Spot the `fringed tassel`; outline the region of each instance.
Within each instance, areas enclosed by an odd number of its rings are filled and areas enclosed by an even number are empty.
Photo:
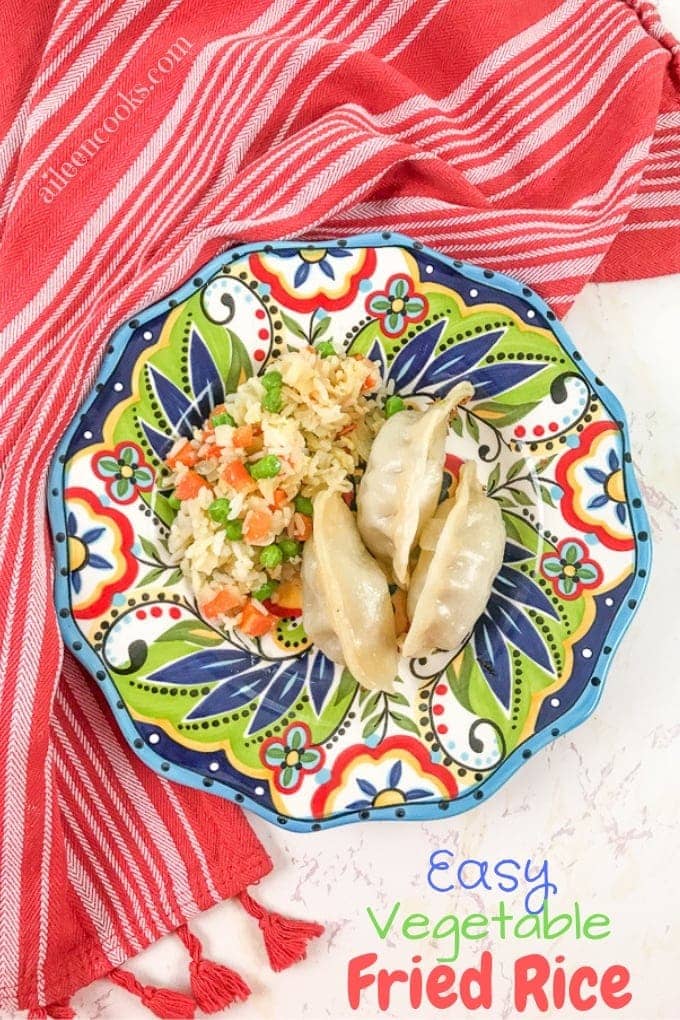
[[[55,1020],[72,1020],[76,1017],[76,1013],[67,1000],[64,1000],[50,1004],[46,1008],[47,1016]]]
[[[312,939],[320,936],[325,929],[320,924],[291,919],[275,912],[269,911],[251,897],[247,892],[243,891],[238,898],[245,911],[256,919],[261,930],[270,964],[274,971],[280,971],[304,959],[307,951],[307,943]]]
[[[141,984],[131,972],[115,967],[109,974],[110,979],[133,995],[137,996],[146,1007],[157,1016],[169,1020],[188,1020],[195,1015],[196,1001],[182,993],[170,989]]]
[[[251,990],[236,972],[225,966],[213,961],[205,959],[202,955],[201,941],[184,925],[177,930],[177,934],[186,947],[191,957],[190,968],[191,989],[199,1009],[206,1013],[215,1013],[227,1008],[233,1004],[247,999]]]

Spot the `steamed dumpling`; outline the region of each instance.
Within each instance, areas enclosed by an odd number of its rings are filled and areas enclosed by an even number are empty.
[[[360,534],[369,550],[389,569],[400,586],[405,587],[408,582],[410,555],[424,524],[434,513],[441,489],[448,421],[456,406],[471,397],[475,391],[469,383],[463,382],[452,389],[445,398],[434,403],[426,411],[406,410],[394,414],[382,427],[375,438],[357,494],[357,521]]]
[[[411,624],[402,648],[404,657],[414,658],[439,649],[455,652],[460,648],[487,604],[494,578],[502,566],[505,542],[505,531],[499,504],[487,495],[478,480],[474,463],[468,461],[461,468],[458,486],[453,497],[443,502],[421,535],[421,550],[407,597],[407,611]]]
[[[318,494],[314,501],[314,525],[312,537],[305,543],[302,561],[303,618],[306,634],[331,660],[347,667],[358,682],[366,688],[390,690],[397,671],[397,648],[392,607],[386,576],[362,544],[353,515],[340,494],[326,491]]]

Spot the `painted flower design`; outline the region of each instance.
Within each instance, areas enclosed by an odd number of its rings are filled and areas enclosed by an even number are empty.
[[[110,570],[113,565],[108,559],[96,552],[96,543],[105,533],[105,527],[94,527],[86,529],[82,535],[78,534],[79,526],[74,511],[68,511],[66,519],[66,528],[68,548],[68,556],[72,588],[76,594],[80,593],[82,586],[82,572],[86,566],[96,570]]]
[[[294,723],[287,728],[281,738],[272,737],[264,743],[260,752],[261,761],[273,771],[274,784],[281,793],[292,793],[299,789],[306,775],[313,774],[321,769],[324,759],[324,751],[319,747],[313,746],[309,728],[303,723]]]
[[[310,313],[319,307],[329,312],[349,306],[356,296],[360,281],[370,277],[376,267],[376,258],[374,249],[354,249],[337,246],[319,247],[284,247],[269,253],[261,252],[250,256],[249,265],[255,277],[270,286],[273,297],[290,309]]]
[[[602,571],[599,565],[587,556],[588,550],[578,539],[570,538],[559,542],[555,553],[545,554],[541,560],[541,572],[551,583],[556,594],[567,599],[576,599],[584,589],[597,587],[602,581]]]
[[[593,534],[608,548],[618,551],[628,551],[635,548],[625,487],[623,458],[620,430],[614,421],[598,421],[588,426],[581,434],[577,445],[563,454],[556,465],[555,478],[563,493],[560,504],[562,514],[571,527]]]
[[[389,769],[384,785],[379,789],[369,780],[357,777],[355,782],[364,797],[348,804],[348,808],[355,809],[390,806],[397,806],[408,802],[430,797],[432,793],[431,789],[414,787],[409,789],[400,789],[403,773],[403,766],[401,761],[396,761]]]
[[[397,337],[403,332],[408,324],[422,321],[427,314],[428,304],[424,297],[415,293],[414,283],[410,277],[397,273],[388,279],[385,291],[375,291],[366,298],[366,310],[375,318],[379,319],[384,334],[389,337]]]
[[[117,503],[128,504],[133,502],[139,491],[146,492],[152,489],[155,477],[153,470],[144,460],[142,451],[136,444],[129,442],[120,442],[113,450],[97,454],[93,459],[93,468],[95,475],[105,481],[107,495]]]
[[[69,577],[74,617],[92,619],[107,611],[112,603],[113,596],[131,586],[138,572],[138,563],[131,551],[134,543],[134,536],[130,523],[120,511],[105,506],[87,489],[73,487],[66,490],[66,534]]]
[[[312,814],[316,817],[326,817],[338,811],[390,808],[433,799],[454,799],[458,793],[456,781],[448,769],[433,762],[426,747],[412,736],[392,736],[380,742],[374,749],[362,744],[352,745],[340,753],[334,762],[330,779],[316,790],[312,799]]]
[[[610,449],[607,456],[607,464],[608,472],[596,467],[586,467],[585,471],[588,476],[601,490],[589,499],[587,503],[587,509],[597,509],[604,506],[611,501],[614,505],[614,511],[620,523],[625,526],[628,517],[622,465],[618,453],[615,449]]]

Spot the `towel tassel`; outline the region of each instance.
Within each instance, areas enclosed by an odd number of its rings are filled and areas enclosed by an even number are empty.
[[[170,989],[144,985],[129,971],[118,968],[114,968],[108,975],[112,981],[130,993],[138,997],[147,1008],[157,1016],[169,1020],[189,1020],[195,1016],[196,1003],[192,998],[181,993]]]
[[[239,894],[238,898],[245,911],[256,919],[262,934],[270,965],[274,971],[280,971],[304,959],[307,951],[307,943],[312,939],[320,936],[324,930],[323,925],[288,918],[280,914],[266,909],[249,895],[246,890]]]
[[[75,1011],[71,1008],[67,1000],[62,1000],[58,1002],[52,1003],[45,1007],[35,1007],[28,1011],[28,1020],[48,1020],[48,1018],[53,1018],[53,1020],[72,1020],[76,1015]]]
[[[191,989],[197,1005],[203,1013],[214,1013],[224,1009],[235,1003],[247,999],[250,994],[250,988],[235,971],[217,962],[205,959],[202,955],[201,941],[184,925],[177,930],[177,934],[186,947],[191,957],[190,968]]]

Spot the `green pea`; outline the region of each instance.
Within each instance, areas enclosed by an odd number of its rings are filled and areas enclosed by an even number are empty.
[[[300,496],[295,497],[294,503],[295,509],[299,512],[309,516],[311,516],[313,512],[313,504],[310,498],[298,495]]]
[[[178,510],[181,505],[181,501],[173,494],[167,498],[168,505],[174,510]]]
[[[317,352],[322,359],[324,359],[330,356],[336,355],[336,351],[332,343],[328,341],[323,341],[317,345]]]
[[[262,405],[263,409],[272,413],[279,413],[284,405],[280,388],[277,388],[266,391],[262,399]]]
[[[243,522],[239,519],[227,521],[224,528],[227,538],[232,541],[238,541],[242,539],[243,533]]]
[[[300,554],[300,543],[295,540],[287,538],[283,538],[278,541],[278,546],[281,551],[284,560],[292,559]]]
[[[260,553],[259,560],[260,564],[267,569],[272,569],[280,565],[283,560],[283,552],[275,543],[262,549]]]
[[[265,456],[249,467],[250,475],[256,480],[272,478],[278,475],[281,469],[281,461],[274,455],[270,454]]]
[[[223,523],[227,521],[230,510],[230,501],[226,498],[219,498],[215,500],[208,506],[207,511],[210,517],[215,521],[219,523]]]
[[[269,580],[252,593],[254,598],[262,602],[270,598],[276,590],[279,583],[273,580]]]
[[[211,422],[214,427],[226,424],[236,428],[236,423],[233,417],[226,412],[223,412],[212,416]]]
[[[268,391],[280,389],[283,381],[281,372],[275,371],[269,371],[261,379],[263,387]]]
[[[395,414],[405,409],[405,402],[400,396],[394,395],[387,398],[384,405],[385,418],[390,418]]]

